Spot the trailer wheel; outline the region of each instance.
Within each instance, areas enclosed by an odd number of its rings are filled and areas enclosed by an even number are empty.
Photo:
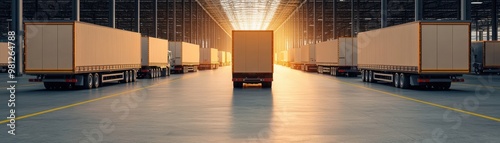
[[[364,82],[366,82],[366,71],[365,70],[361,70],[361,80]]]
[[[134,82],[134,74],[133,70],[129,70],[128,73],[129,71],[129,82]]]
[[[436,89],[445,90],[449,90],[451,86],[451,82],[444,82],[442,83],[435,83],[435,85],[434,85]]]
[[[156,77],[163,77],[164,75],[163,74],[163,70],[161,68],[157,68],[157,70],[158,76]]]
[[[233,82],[233,87],[236,88],[242,88],[243,87],[243,83],[241,82]]]
[[[132,77],[132,82],[135,82],[137,79],[137,72],[134,70],[130,70],[132,74],[131,73]]]
[[[400,88],[400,77],[399,73],[395,73],[393,77],[394,78],[393,82],[395,87],[398,88]]]
[[[262,88],[271,88],[272,86],[272,82],[262,82],[264,83],[260,83],[262,84]]]
[[[64,89],[73,89],[74,85],[74,83],[65,83],[64,86],[63,90]]]
[[[124,83],[128,83],[129,81],[129,72],[128,71],[124,71],[123,75],[123,79],[122,82]]]
[[[171,72],[169,67],[167,67],[166,70],[166,75],[169,76],[171,75]]]
[[[400,73],[400,75],[399,80],[400,80],[399,84],[400,88],[405,89],[409,88],[410,86],[409,76],[403,73]]]
[[[368,73],[368,82],[373,83],[375,82],[374,75],[373,76],[373,71],[369,70]]]
[[[100,77],[98,73],[95,73],[93,77],[94,85],[95,88],[98,88],[100,86],[101,82]]]
[[[86,75],[88,76],[84,76],[84,84],[83,88],[87,89],[91,89],[93,86],[93,74],[89,73],[89,74]]]
[[[44,86],[46,89],[47,90],[52,90],[54,88],[53,84],[48,82],[44,82]]]

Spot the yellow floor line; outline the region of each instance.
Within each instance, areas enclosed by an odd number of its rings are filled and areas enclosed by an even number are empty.
[[[346,84],[360,88],[366,89],[389,95],[392,96],[408,100],[432,106],[442,108],[453,111],[471,115],[482,118],[494,121],[500,122],[500,118],[497,118],[481,114],[455,108],[449,107],[447,106],[434,103],[413,98],[405,96],[387,92],[380,90],[375,89],[362,86],[347,82],[335,79],[335,80],[343,83]]]
[[[76,106],[80,105],[105,99],[129,93],[136,91],[142,90],[156,86],[172,82],[176,80],[183,79],[187,79],[185,78],[177,78],[175,79],[174,79],[166,81],[156,84],[148,86],[130,90],[118,93],[107,95],[97,98],[80,102],[75,103],[68,105],[63,106],[50,109],[42,111],[21,116],[16,118],[16,121],[19,120],[31,117],[48,113],[60,110],[65,109]],[[5,120],[0,121],[0,124],[8,123],[10,120],[7,119]]]

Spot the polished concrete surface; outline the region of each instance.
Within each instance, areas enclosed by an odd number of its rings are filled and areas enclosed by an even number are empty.
[[[125,143],[162,143],[167,142],[178,143],[219,142],[296,142],[300,143],[337,142],[351,143],[355,142],[380,143],[389,142],[435,143],[480,142],[500,142],[500,75],[485,76],[465,75],[466,83],[452,84],[451,90],[447,91],[405,89],[398,89],[382,83],[364,83],[358,78],[336,77],[299,71],[280,66],[275,66],[275,79],[272,89],[263,89],[250,85],[243,89],[233,89],[231,79],[231,67],[223,67],[216,70],[204,71],[155,79],[143,79],[135,83],[121,84],[109,84],[97,89],[87,90],[45,91],[41,83],[27,83],[28,76],[21,77],[17,86],[16,111],[18,119],[16,123],[16,136],[7,133],[8,128],[5,122],[8,110],[6,104],[1,104],[0,111],[2,118],[2,132],[0,136],[0,143],[46,142],[51,143],[85,143],[102,142]],[[7,88],[6,74],[2,72],[0,86]],[[8,99],[7,91],[3,90],[1,96],[2,103],[6,103]]]

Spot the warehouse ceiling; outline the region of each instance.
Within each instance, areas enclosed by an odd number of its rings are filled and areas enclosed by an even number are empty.
[[[304,0],[197,0],[214,18],[226,31],[237,30],[245,30],[268,29],[276,29],[300,4]]]

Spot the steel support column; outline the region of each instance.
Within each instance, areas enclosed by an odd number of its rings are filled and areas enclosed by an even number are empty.
[[[154,37],[158,38],[158,10],[157,6],[158,4],[158,0],[154,0],[153,3],[154,15],[153,20],[154,36]]]
[[[460,20],[471,20],[471,0],[461,0],[461,9],[460,13],[461,17]]]
[[[108,22],[109,27],[116,28],[116,21],[115,23],[116,17],[116,8],[115,6],[116,0],[109,0],[109,9]]]
[[[135,22],[134,22],[136,27],[135,28],[134,30],[139,33],[140,33],[140,0],[135,0],[135,10],[134,12]]]
[[[423,0],[415,0],[415,21],[423,20]]]
[[[493,41],[497,41],[498,39],[498,15],[497,0],[492,0],[492,6],[491,15],[492,19],[491,23],[492,25],[492,39]]]
[[[350,0],[351,2],[350,1],[351,7],[351,19],[350,17],[351,25],[351,31],[350,36],[353,37],[354,37],[355,32],[355,28],[354,25],[355,27],[354,14],[354,0]]]
[[[80,0],[72,0],[72,20],[79,21],[80,21]]]
[[[338,0],[333,0],[333,19],[332,28],[333,26],[332,30],[333,29],[332,33],[333,35],[333,39],[337,39],[337,33],[336,28],[337,30],[336,23],[337,23],[336,16],[337,10],[336,5],[336,1]]]
[[[381,28],[387,27],[387,0],[381,0]]]
[[[15,44],[15,51],[14,49],[15,55],[15,72],[14,76],[22,76],[23,72],[23,68],[24,68],[22,63],[24,62],[23,59],[23,48],[24,48],[22,43],[23,33],[23,0],[12,0],[12,7],[11,5],[12,13],[12,29],[15,33],[15,37],[14,41],[10,41]],[[5,54],[7,53],[3,53],[1,54]]]

